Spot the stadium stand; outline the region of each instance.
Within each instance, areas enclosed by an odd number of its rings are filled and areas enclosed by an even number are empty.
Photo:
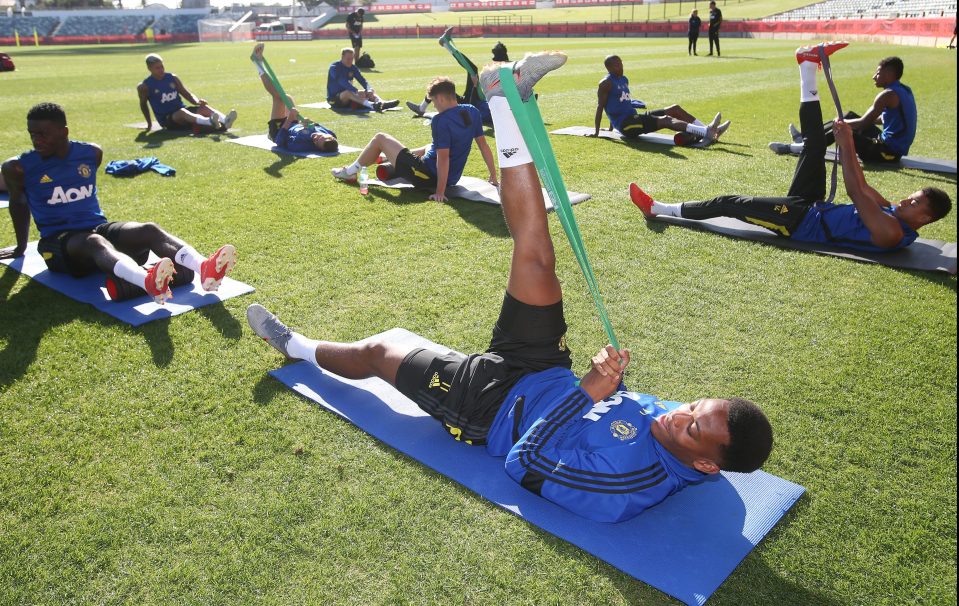
[[[144,16],[124,15],[120,16],[105,15],[101,16],[68,16],[52,35],[56,37],[122,36],[136,35],[141,33],[153,20],[153,16]]]
[[[770,21],[811,20],[856,19],[891,19],[914,18],[930,18],[956,15],[957,0],[827,0],[827,1],[803,7],[768,17],[763,20]]]
[[[47,36],[55,29],[60,22],[58,18],[50,17],[0,17],[0,38],[13,38],[15,30],[21,37],[28,36],[32,36],[35,29],[39,36]]]
[[[178,14],[174,15],[164,15],[156,19],[152,27],[156,34],[195,34],[198,30],[198,22],[209,16],[204,14]]]

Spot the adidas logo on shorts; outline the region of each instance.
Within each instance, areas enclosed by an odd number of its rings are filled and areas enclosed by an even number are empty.
[[[514,155],[519,151],[518,148],[509,148],[507,149],[501,149],[500,151],[507,159]]]

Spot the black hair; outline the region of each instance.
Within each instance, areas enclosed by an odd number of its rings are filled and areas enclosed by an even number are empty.
[[[923,195],[928,199],[934,222],[948,215],[951,210],[952,206],[951,200],[948,194],[944,191],[935,187],[926,187],[921,190]]]
[[[34,121],[47,120],[53,122],[59,126],[64,127],[67,125],[66,115],[63,109],[60,105],[50,102],[46,102],[35,105],[28,111],[27,118],[28,121]]]
[[[721,466],[723,470],[748,473],[759,469],[769,456],[773,445],[773,437],[772,428],[767,417],[757,405],[746,399],[735,397],[729,399],[728,420],[729,444],[723,448]]]
[[[492,60],[499,62],[506,62],[510,61],[508,54],[507,48],[500,40],[492,49]]]
[[[904,72],[904,65],[902,60],[898,57],[894,56],[890,56],[881,60],[879,63],[879,69],[891,69],[897,80],[901,79]]]
[[[616,60],[620,60],[621,61],[620,57],[617,55],[608,55],[604,60],[604,65],[608,70],[609,68],[611,63]]]
[[[338,151],[338,141],[335,139],[331,139],[329,140],[324,140],[320,147],[320,151],[326,153],[330,153]]]

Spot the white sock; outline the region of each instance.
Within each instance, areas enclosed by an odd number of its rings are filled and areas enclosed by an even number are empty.
[[[186,245],[175,253],[173,260],[178,264],[188,268],[195,272],[200,272],[201,263],[207,259],[202,256],[190,245]]]
[[[362,103],[362,105],[370,109],[373,109],[373,102],[369,100],[364,100]]]
[[[506,98],[502,96],[495,96],[488,101],[494,124],[495,140],[497,151],[497,157],[500,169],[519,166],[532,163],[532,159],[524,139]]]
[[[264,67],[258,62],[254,63],[259,75],[261,76],[265,74],[266,73]]]
[[[800,98],[801,102],[816,101],[820,100],[818,88],[817,79],[818,64],[808,61],[806,61],[799,64],[800,76],[801,94]]]
[[[430,103],[430,100],[425,98],[423,102],[421,103],[419,107],[420,113],[425,113]]]
[[[209,117],[202,116],[198,116],[196,120],[196,124],[198,125],[205,126],[212,126],[212,124]]]
[[[315,354],[319,341],[310,339],[296,332],[292,332],[291,338],[287,345],[287,354],[291,357],[308,361],[316,365],[316,358]]]
[[[790,153],[797,154],[801,153],[804,149],[804,143],[790,143]]]
[[[345,168],[349,174],[353,174],[359,171],[362,167],[358,159]]]
[[[147,271],[128,257],[121,257],[114,266],[113,272],[116,277],[142,288],[144,286],[147,276]]]
[[[653,201],[651,208],[652,214],[676,217],[681,217],[681,210],[682,204],[669,204]]]
[[[704,138],[707,136],[707,128],[705,125],[689,124],[687,122],[686,132]]]

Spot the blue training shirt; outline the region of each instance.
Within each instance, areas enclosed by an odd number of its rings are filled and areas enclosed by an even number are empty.
[[[24,190],[31,213],[42,238],[48,237],[62,231],[91,229],[107,221],[99,205],[96,186],[97,148],[89,143],[70,141],[68,156],[64,159],[54,156],[43,158],[36,150],[22,153],[18,159],[24,171]]]
[[[308,126],[298,123],[294,123],[287,129],[282,128],[278,130],[274,142],[278,147],[292,151],[298,152],[315,151],[316,149],[312,141],[312,135],[315,133],[327,134],[336,137],[334,132],[319,124],[312,124]]]
[[[159,81],[151,75],[144,79],[142,83],[148,87],[148,101],[157,120],[162,122],[166,117],[185,106],[176,87],[174,75],[168,72]]]
[[[609,93],[604,110],[612,125],[617,130],[622,132],[622,124],[624,120],[636,114],[636,110],[630,95],[629,84],[628,78],[624,75],[619,77],[615,77],[610,73],[599,82],[601,84],[606,81],[612,82],[612,87]]]
[[[658,399],[651,395],[622,391],[596,404],[578,385],[576,376],[568,369],[558,367],[524,376],[510,391],[489,431],[486,449],[494,456],[506,456],[505,471],[525,488],[585,518],[605,522],[618,522],[630,519],[691,483],[702,481],[706,475],[681,463],[652,436],[650,428],[655,419],[681,404]]]
[[[331,103],[337,99],[340,92],[347,90],[354,92],[358,90],[351,82],[355,79],[367,90],[368,84],[359,69],[355,64],[348,67],[340,61],[331,63],[328,71],[327,92],[327,100]]]
[[[888,149],[901,156],[907,155],[916,134],[917,122],[917,108],[912,89],[897,80],[888,87],[896,93],[899,99],[899,106],[895,108],[886,108],[881,115],[883,126],[880,139]]]
[[[904,233],[903,238],[893,247],[879,247],[872,243],[870,232],[862,220],[854,204],[837,204],[820,202],[811,207],[802,221],[790,237],[794,240],[835,244],[843,247],[872,252],[884,252],[903,248],[911,244],[918,237],[918,233],[900,220],[899,222]],[[883,212],[895,216],[894,207],[881,207]]]
[[[459,104],[438,114],[431,120],[432,142],[423,156],[423,161],[433,176],[437,176],[436,149],[450,149],[448,186],[455,185],[461,177],[471,149],[473,140],[484,135],[481,112],[475,107],[468,104]]]

